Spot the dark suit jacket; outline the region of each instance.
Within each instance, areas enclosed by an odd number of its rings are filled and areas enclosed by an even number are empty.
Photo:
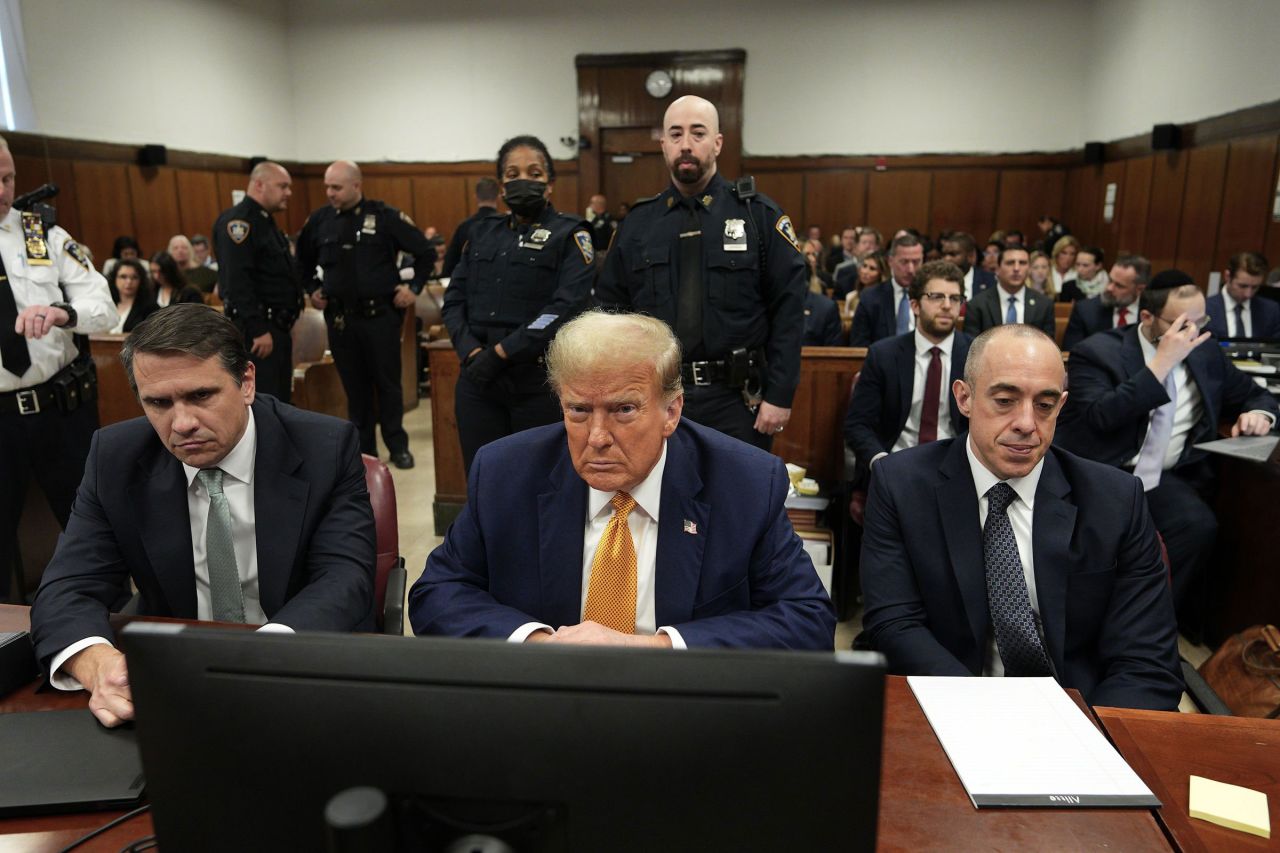
[[[1059,421],[1055,444],[1107,465],[1124,466],[1139,452],[1147,431],[1151,410],[1169,401],[1163,385],[1146,366],[1138,339],[1139,327],[1135,325],[1124,329],[1112,329],[1089,337],[1073,349],[1067,365],[1069,394]],[[1259,409],[1277,415],[1277,404],[1269,393],[1232,365],[1212,339],[1195,348],[1184,362],[1202,397],[1203,416],[1189,436],[1179,466],[1197,462],[1207,454],[1192,447],[1194,443],[1215,439],[1220,420],[1234,421],[1241,412]]]
[[[131,308],[122,327],[122,332],[127,333],[131,332],[140,323],[160,308],[154,301],[145,303],[135,303]]]
[[[194,619],[198,615],[185,472],[144,417],[102,428],[95,435],[68,526],[46,571],[30,614],[37,656],[46,667],[53,655],[88,636],[112,637],[107,607],[119,594],[127,574],[140,590],[139,614]],[[269,620],[300,630],[371,630],[375,544],[374,524],[358,448],[358,434],[351,423],[289,407],[264,394],[252,403],[257,439],[254,486],[260,605]]]
[[[1114,308],[1103,305],[1099,296],[1074,301],[1061,349],[1069,352],[1076,344],[1098,332],[1114,328]],[[1132,320],[1129,325],[1137,325],[1137,305],[1131,313]]]
[[[835,632],[832,606],[782,507],[789,485],[780,459],[684,419],[667,442],[657,545],[655,592],[657,626],[675,626],[689,646],[771,647],[831,650]],[[581,622],[583,542],[589,488],[573,468],[562,423],[520,432],[483,447],[470,470],[467,505],[427,562],[424,573],[409,593],[409,614],[415,633],[505,638],[521,625],[534,621],[556,626]]]
[[[997,282],[994,273],[979,267],[974,267],[973,292],[974,296],[990,288],[995,286]]]
[[[1007,306],[1007,294],[999,285],[982,290],[968,303],[964,330],[974,337],[986,329],[1003,324]],[[1053,339],[1056,333],[1054,306],[1052,299],[1030,288],[1024,288],[1026,292],[1024,316],[1024,324],[1040,327]]]
[[[804,302],[804,333],[801,346],[844,346],[844,336],[836,303],[825,295],[806,291]]]
[[[868,347],[877,340],[897,336],[897,305],[895,301],[892,281],[886,281],[868,287],[862,291],[857,308],[854,313],[850,333],[850,346],[859,346]]]
[[[1179,672],[1176,622],[1167,577],[1141,483],[1130,475],[1053,448],[1047,453],[1036,493],[1032,526],[1034,574],[1046,646],[1060,684],[1080,690],[1089,704],[1168,710],[1176,708],[1183,687]],[[886,456],[874,467],[866,510],[861,559],[866,626],[875,647],[886,654],[892,673],[961,676],[981,674],[991,633],[982,533],[978,523],[978,500],[966,453],[966,435]]]
[[[869,350],[851,399],[844,427],[845,442],[855,452],[860,466],[867,467],[876,454],[891,451],[908,419],[914,388],[915,364],[915,332],[875,342]],[[950,388],[953,381],[962,377],[971,338],[964,332],[955,332],[949,377],[944,377],[942,392],[948,400],[953,435],[968,431],[968,421],[960,412]]]
[[[1251,337],[1273,340],[1280,340],[1280,304],[1268,299],[1259,299],[1255,297],[1249,300],[1249,310],[1251,315],[1252,333]],[[1228,324],[1226,313],[1225,300],[1220,292],[1206,300],[1206,312],[1210,319],[1208,328],[1219,340],[1228,338]]]

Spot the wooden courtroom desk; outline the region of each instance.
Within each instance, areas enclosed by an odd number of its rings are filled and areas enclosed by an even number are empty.
[[[1239,851],[1280,849],[1280,721],[1099,707],[1094,711],[1118,750],[1164,805],[1156,814],[1181,851]],[[1272,836],[1269,840],[1189,817],[1189,778],[1192,774],[1261,791],[1267,795]]]
[[[889,677],[886,685],[884,743],[882,757],[878,847],[884,850],[944,849],[953,847],[1030,850],[1106,848],[1118,850],[1169,850],[1161,832],[1149,810],[974,809],[903,677]],[[0,819],[0,853],[56,851],[74,839],[124,813],[119,811],[23,818]],[[34,683],[0,700],[0,712],[85,708],[87,693],[36,692]],[[85,851],[116,851],[132,841],[153,832],[151,817],[145,813],[84,846]],[[29,625],[29,608],[0,605],[0,631],[26,630]]]

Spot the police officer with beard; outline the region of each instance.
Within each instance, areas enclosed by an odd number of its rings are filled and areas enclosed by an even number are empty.
[[[473,224],[470,237],[446,290],[441,313],[463,367],[456,386],[456,414],[464,464],[467,470],[480,446],[515,432],[561,420],[560,404],[548,386],[542,356],[559,327],[584,309],[590,298],[594,251],[586,223],[577,217],[556,212],[549,200],[555,180],[554,163],[544,144],[534,136],[518,136],[505,141],[497,156],[497,174],[510,215],[492,214]]]
[[[715,105],[694,95],[676,99],[665,113],[661,145],[673,184],[657,196],[635,205],[620,225],[595,293],[603,307],[646,312],[668,323],[681,340],[686,417],[766,449],[789,420],[791,403],[799,380],[806,264],[790,219],[767,197],[756,194],[747,181],[732,185],[717,174],[716,160],[723,142]]]

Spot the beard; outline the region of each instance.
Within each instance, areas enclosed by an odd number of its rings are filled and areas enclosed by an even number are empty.
[[[926,332],[931,335],[938,337],[944,337],[955,329],[955,318],[952,316],[942,317],[940,316],[928,317],[921,316],[918,320],[918,325]]]
[[[673,176],[678,183],[689,185],[694,185],[700,182],[706,173],[706,167],[692,155],[681,155],[672,163],[671,170]],[[682,166],[691,166],[691,169],[683,169]]]
[[[1120,307],[1117,299],[1110,293],[1104,290],[1099,296],[1101,305],[1107,308],[1113,308]]]

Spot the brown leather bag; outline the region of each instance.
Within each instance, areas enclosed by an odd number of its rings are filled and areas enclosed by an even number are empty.
[[[1231,637],[1200,667],[1199,672],[1236,716],[1280,718],[1280,631],[1273,625],[1251,627]]]

